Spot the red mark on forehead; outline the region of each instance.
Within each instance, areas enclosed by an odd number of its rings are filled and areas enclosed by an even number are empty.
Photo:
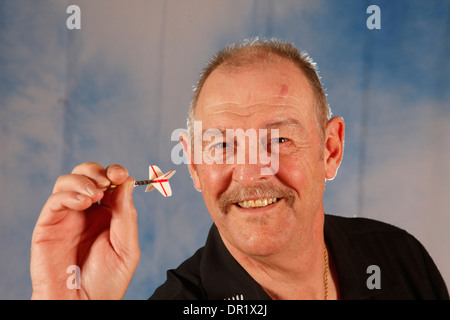
[[[287,95],[289,91],[288,86],[284,84],[282,85],[281,86],[281,90],[280,88],[279,96],[283,97]]]

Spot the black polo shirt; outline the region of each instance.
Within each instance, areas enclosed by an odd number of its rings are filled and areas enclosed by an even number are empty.
[[[405,231],[388,224],[364,218],[348,218],[329,215],[325,215],[324,234],[329,251],[334,261],[341,299],[449,299],[448,291],[441,275],[425,248],[411,235]],[[270,298],[262,288],[240,265],[227,250],[218,232],[217,227],[212,225],[205,246],[201,248],[190,258],[184,262],[175,270],[168,270],[166,282],[156,290],[150,299],[200,299],[221,300],[226,299],[265,300]],[[376,271],[379,278],[380,288],[373,287],[373,281],[368,277],[375,276]],[[378,271],[368,270],[368,266],[378,266]]]

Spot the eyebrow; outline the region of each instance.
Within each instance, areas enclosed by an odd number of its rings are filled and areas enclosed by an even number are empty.
[[[225,135],[227,129],[222,129],[212,128],[208,128],[210,129],[206,129],[202,130],[202,136],[204,136],[206,132],[207,135],[212,135],[212,136],[216,133],[222,133],[220,134]]]
[[[268,129],[275,127],[289,126],[293,126],[298,127],[298,128],[303,130],[304,128],[301,124],[301,123],[296,120],[292,118],[288,118],[288,119],[272,122],[265,125],[265,128]]]
[[[263,128],[268,129],[286,126],[294,126],[302,130],[305,128],[300,124],[300,122],[292,118],[288,118],[288,119],[272,122],[265,124]],[[210,128],[202,130],[202,137],[206,132],[208,136],[208,131],[210,131],[212,136],[213,131],[214,132],[218,132],[224,135],[226,134],[226,130],[229,130],[227,129]],[[233,131],[234,129],[229,128]]]

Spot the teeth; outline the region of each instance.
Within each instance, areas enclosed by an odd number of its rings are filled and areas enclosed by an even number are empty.
[[[243,208],[248,208],[253,207],[251,208],[259,207],[263,207],[276,202],[277,200],[277,198],[263,198],[265,199],[250,200],[246,200],[238,203],[239,206]]]

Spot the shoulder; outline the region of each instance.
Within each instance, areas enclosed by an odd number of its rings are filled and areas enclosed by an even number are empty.
[[[326,214],[326,223],[335,226],[337,226],[345,230],[345,232],[352,235],[356,235],[375,232],[388,232],[399,233],[403,235],[407,232],[400,228],[390,224],[376,220],[362,217],[345,217]]]
[[[353,272],[367,277],[366,269],[370,266],[378,266],[382,274],[382,287],[392,289],[389,296],[386,290],[381,290],[385,297],[430,299],[441,298],[448,299],[448,293],[444,282],[435,264],[425,248],[415,237],[405,230],[390,224],[366,218],[350,218],[326,215],[325,222],[325,233],[336,256],[337,263],[341,265],[341,271],[348,269],[350,265],[354,266]],[[400,295],[399,290],[403,290]]]
[[[372,244],[378,246],[387,245],[391,247],[390,251],[396,248],[396,245],[407,245],[421,251],[424,250],[423,246],[415,237],[405,230],[396,226],[383,222],[367,218],[359,217],[343,217],[330,215],[326,215],[325,230],[333,229],[333,233],[340,234],[344,234],[349,241],[356,245],[360,242],[360,245],[368,245]]]
[[[333,234],[333,239],[345,237],[347,243],[346,244],[349,248],[358,249],[364,257],[379,256],[387,257],[392,255],[398,258],[407,259],[418,259],[423,260],[427,252],[421,243],[412,235],[405,230],[387,223],[367,218],[357,217],[352,218],[326,215],[325,230]]]
[[[157,288],[153,295],[150,298],[150,300],[193,300],[204,299],[205,295],[202,288],[200,275],[199,271],[204,249],[204,247],[202,247],[191,257],[183,262],[177,269],[172,269],[167,271],[167,279],[161,286]]]
[[[177,269],[167,271],[167,281],[157,289],[150,299],[168,299],[183,300],[198,299],[219,300],[237,297],[256,300],[270,298],[261,287],[242,267],[232,256],[228,251],[222,241],[219,233],[217,227],[213,224],[208,235],[205,246],[201,248],[190,258],[181,264]]]

